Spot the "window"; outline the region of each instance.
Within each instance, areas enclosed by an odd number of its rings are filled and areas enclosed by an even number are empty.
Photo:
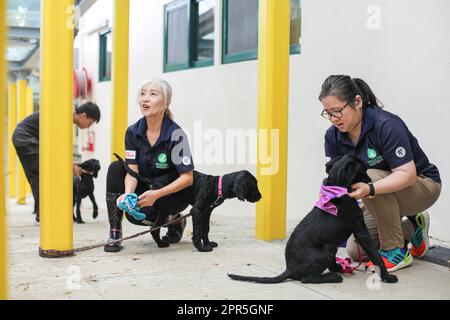
[[[105,32],[107,33],[100,34],[100,55],[99,62],[100,60],[99,69],[99,82],[106,81],[111,81],[112,49],[112,35],[111,31]]]
[[[258,53],[258,0],[223,0],[223,54],[222,59],[223,63],[227,63],[246,60],[257,59]]]
[[[222,59],[223,63],[228,63],[256,59],[258,58],[258,0],[223,0],[223,48]],[[300,25],[301,21],[300,0],[290,0],[290,13],[291,17],[290,22],[291,29],[290,34],[290,54],[300,53],[300,46],[299,41],[301,33]]]
[[[170,3],[164,6],[164,30],[165,34],[164,41],[164,72],[176,71],[196,67],[212,66],[214,59],[214,41],[215,37],[214,20],[214,4],[215,0],[179,0]]]
[[[212,65],[214,60],[214,40],[215,36],[214,21],[214,0],[197,0],[193,2],[193,62],[194,66],[199,66]]]
[[[290,0],[290,54],[300,54],[300,47],[301,25],[301,11],[300,0]]]

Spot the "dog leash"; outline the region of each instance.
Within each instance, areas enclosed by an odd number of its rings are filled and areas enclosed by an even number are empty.
[[[185,219],[191,216],[193,214],[189,213],[169,222],[162,225],[143,232],[138,233],[127,237],[116,240],[100,243],[94,245],[77,248],[69,250],[43,250],[39,247],[39,256],[47,258],[56,258],[73,256],[76,253],[90,250],[108,245],[113,244],[135,238],[149,233],[157,230],[164,227],[180,222]]]

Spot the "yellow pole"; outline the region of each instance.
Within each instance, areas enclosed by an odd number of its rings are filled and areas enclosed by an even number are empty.
[[[0,300],[5,300],[8,298],[7,267],[8,263],[7,260],[7,230],[5,198],[4,163],[4,159],[2,155],[0,158]],[[5,114],[6,109],[5,102],[5,92],[6,64],[4,59],[5,55],[6,25],[6,1],[0,1],[0,110],[1,114]],[[1,153],[3,156],[4,144],[4,120],[0,121],[0,147]]]
[[[72,158],[73,94],[72,88],[73,82],[73,53],[74,25],[73,20],[74,0],[42,0],[41,5],[41,38],[42,42],[41,57],[41,94],[39,159],[40,177],[40,248],[39,252],[42,257],[52,256],[49,250],[56,250],[60,251],[71,250],[73,246],[73,228],[72,207],[73,191]]]
[[[112,70],[112,110],[111,145],[111,159],[115,160],[112,155],[112,153],[124,154],[125,147],[124,144],[125,134],[128,123],[128,82],[129,38],[129,0],[114,0],[114,26],[112,31],[113,35]]]
[[[8,183],[8,190],[10,198],[15,198],[17,193],[16,187],[17,187],[16,181],[17,175],[17,157],[16,153],[15,148],[12,142],[12,136],[14,131],[16,127],[17,119],[17,102],[16,95],[17,87],[15,83],[9,83],[8,98],[9,111],[8,112],[8,164],[9,168]]]
[[[257,174],[259,183],[261,187],[262,199],[256,206],[256,238],[269,241],[277,239],[284,239],[286,235],[286,203],[287,181],[287,155],[288,121],[289,69],[290,33],[290,0],[259,0],[259,77],[258,112],[258,153]],[[272,150],[270,163],[265,161]]]
[[[26,102],[26,116],[28,117],[30,115],[34,112],[34,105],[33,90],[31,87],[27,87],[26,95],[27,93]],[[27,179],[26,184],[26,194],[30,194],[32,193],[30,184],[29,183]]]
[[[26,96],[27,80],[18,80],[17,85],[17,102],[18,104],[17,123],[19,123],[26,118]],[[17,185],[18,191],[17,200],[17,204],[22,205],[26,204],[26,177],[22,165],[19,160]]]

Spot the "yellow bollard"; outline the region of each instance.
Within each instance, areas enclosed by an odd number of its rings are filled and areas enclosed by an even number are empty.
[[[289,68],[290,36],[290,0],[259,0],[259,55],[258,84],[259,88],[258,103],[258,152],[257,175],[260,188],[261,186],[262,200],[256,205],[256,238],[269,241],[286,238],[286,204],[287,182],[287,154],[288,120]],[[272,163],[267,168],[266,157],[272,150],[272,162],[277,161],[277,163]]]
[[[4,158],[0,156],[0,300],[5,300],[8,298],[7,267],[8,263],[7,258],[7,230],[5,198],[4,162]],[[5,114],[6,109],[5,102],[5,84],[6,74],[5,51],[6,29],[6,1],[0,1],[0,110],[1,114]],[[4,146],[4,121],[0,121],[0,150],[2,150],[1,154],[3,154]]]
[[[8,165],[9,169],[8,180],[8,192],[10,198],[15,198],[17,194],[17,181],[16,183],[17,175],[17,156],[15,148],[12,142],[12,136],[16,127],[17,119],[17,103],[16,94],[17,88],[15,83],[9,83],[8,98],[8,156]]]
[[[113,95],[112,100],[113,109],[112,114],[111,139],[111,160],[115,160],[113,153],[124,154],[125,147],[124,142],[125,133],[128,125],[128,82],[129,38],[129,0],[115,0],[114,5],[114,26],[112,31],[113,35],[112,71],[112,91]]]
[[[39,158],[40,178],[40,244],[39,253],[41,257],[51,257],[51,250],[65,251],[73,249],[73,225],[72,210],[73,188],[72,163],[73,158],[72,149],[73,141],[72,137],[73,115],[73,54],[74,20],[74,0],[41,0],[41,7],[42,20],[41,25],[42,38],[41,57],[41,89]]]
[[[27,117],[33,113],[34,111],[34,103],[33,90],[31,87],[27,87],[26,96],[26,115]],[[30,184],[29,183],[27,179],[26,182],[26,193],[27,195],[32,193]]]
[[[17,85],[17,123],[19,123],[26,118],[26,100],[27,94],[26,96],[27,80],[18,80]],[[26,183],[27,183],[25,174],[22,166],[19,160],[18,168],[17,191],[18,192],[17,197],[17,204],[22,205],[26,204]]]

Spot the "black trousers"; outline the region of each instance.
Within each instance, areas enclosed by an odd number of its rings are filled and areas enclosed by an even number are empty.
[[[110,164],[107,175],[107,180],[106,193],[113,193],[122,194],[125,192],[124,179],[125,181],[126,172],[120,162],[116,161]],[[147,216],[141,221],[134,219],[134,217],[125,212],[128,221],[136,225],[147,226],[151,225],[156,221],[158,214],[157,210],[153,207],[145,207],[139,210]],[[148,190],[146,186],[140,182],[139,182],[135,192],[138,196],[147,191]]]
[[[23,168],[27,179],[31,187],[34,200],[34,210],[39,216],[39,146],[34,144],[30,144],[29,146],[15,146],[16,152],[18,156]],[[75,178],[73,178],[73,191],[75,195]],[[75,197],[74,202],[75,204]]]
[[[39,146],[37,145],[31,144],[28,146],[19,147],[15,146],[16,152],[18,156],[23,168],[27,179],[31,187],[35,203],[34,208],[35,212],[39,214]]]

